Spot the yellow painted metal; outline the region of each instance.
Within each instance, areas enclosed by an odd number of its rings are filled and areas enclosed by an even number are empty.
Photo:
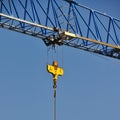
[[[64,73],[64,69],[63,68],[59,68],[58,65],[59,64],[55,61],[54,60],[53,65],[49,65],[48,63],[47,67],[47,71],[53,75],[53,80],[57,80],[58,78],[58,76],[62,76]]]
[[[58,63],[55,61],[54,60],[52,65],[49,65],[48,63],[47,67],[47,71],[53,75],[54,88],[55,86],[56,88],[56,84],[57,82],[58,76],[62,76],[64,73],[64,69],[59,67],[58,68]]]
[[[47,67],[47,71],[53,75],[53,79],[54,85],[53,84],[54,92],[54,120],[56,120],[56,94],[57,82],[58,76],[62,76],[64,73],[64,69],[59,67],[58,66],[58,62],[55,61],[54,60],[52,65],[49,65],[48,63]]]

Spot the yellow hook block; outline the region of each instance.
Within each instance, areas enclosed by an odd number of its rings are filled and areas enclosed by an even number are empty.
[[[62,76],[64,73],[64,69],[63,68],[59,68],[58,66],[58,62],[55,61],[54,60],[52,65],[49,65],[48,63],[47,67],[47,71],[53,75],[53,81],[56,82],[58,78],[58,76]]]

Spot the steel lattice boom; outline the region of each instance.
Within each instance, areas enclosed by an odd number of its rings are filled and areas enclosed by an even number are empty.
[[[120,59],[120,20],[117,19],[87,7],[77,3],[73,0],[0,0],[0,27],[19,32],[30,35],[36,37],[37,37],[43,40],[47,46],[56,44],[61,45],[65,45],[80,49],[86,50],[87,51],[96,53],[114,58]]]

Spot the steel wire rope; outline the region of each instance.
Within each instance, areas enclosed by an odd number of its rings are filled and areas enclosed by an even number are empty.
[[[47,49],[47,58],[46,65],[48,65],[50,61],[48,60],[52,59],[53,62],[54,56],[55,55],[53,55],[55,51],[55,48],[52,46],[48,46]],[[57,87],[55,83],[54,82],[53,80],[54,85],[53,83],[54,95],[54,113],[53,111],[54,120],[56,120],[56,89]],[[50,53],[52,55],[49,55],[49,51]],[[51,58],[48,57],[52,56],[51,57]]]
[[[47,49],[46,60],[46,65],[48,65],[49,57],[48,59],[48,55],[49,49],[47,45]]]
[[[54,120],[56,120],[56,112],[57,114],[56,107],[56,88],[54,88]]]

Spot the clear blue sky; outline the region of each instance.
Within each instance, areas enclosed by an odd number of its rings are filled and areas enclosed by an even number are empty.
[[[52,76],[46,72],[46,59],[47,49],[42,40],[11,31],[0,29],[0,120],[53,120],[53,99]],[[93,54],[79,50],[64,46],[64,66],[65,72],[64,76],[59,78],[58,82],[57,95],[57,120],[120,120],[120,61],[118,60],[103,57]],[[104,12],[119,19],[120,19],[120,0],[76,0],[80,3],[91,8]]]

